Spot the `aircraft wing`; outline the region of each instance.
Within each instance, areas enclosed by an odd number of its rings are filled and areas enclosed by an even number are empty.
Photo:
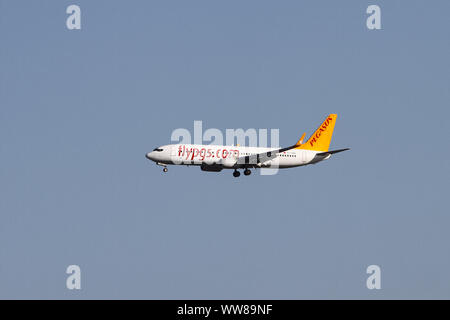
[[[277,157],[277,154],[298,147],[298,143],[295,145],[283,148],[273,150],[261,153],[248,156],[240,157],[237,160],[237,164],[247,166],[245,165],[254,166],[257,164],[267,162],[265,161],[271,160]],[[315,155],[320,156],[326,156],[345,151],[350,150],[350,148],[343,148],[345,149],[332,150],[324,152],[318,153]]]
[[[298,147],[303,144],[304,139],[307,133],[303,133],[303,134],[300,139],[299,139],[295,145],[287,147],[264,152],[262,153],[251,155],[249,156],[239,157],[236,162],[239,165],[250,165],[250,166],[265,162],[266,161],[276,158],[278,156],[275,154],[279,153]]]
[[[295,145],[283,148],[273,150],[257,154],[247,156],[239,157],[237,160],[237,164],[240,165],[251,165],[249,166],[255,165],[259,163],[263,163],[269,160],[271,160],[277,157],[277,154],[298,147],[298,143]]]

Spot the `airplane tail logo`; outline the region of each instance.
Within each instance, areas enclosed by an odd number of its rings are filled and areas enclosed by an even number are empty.
[[[309,139],[306,143],[300,145],[295,149],[301,149],[319,151],[328,151],[332,136],[337,116],[336,114],[330,114]]]

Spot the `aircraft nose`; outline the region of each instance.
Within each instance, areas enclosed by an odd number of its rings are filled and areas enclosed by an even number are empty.
[[[145,153],[147,154],[145,155],[147,159],[152,160],[153,160],[152,157],[152,153],[151,152],[147,152],[149,153]]]

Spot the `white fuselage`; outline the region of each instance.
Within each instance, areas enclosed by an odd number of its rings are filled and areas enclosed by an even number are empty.
[[[255,163],[252,165],[235,163],[237,159],[244,157],[271,151],[278,149],[274,148],[252,147],[232,146],[210,145],[178,144],[161,146],[146,154],[147,158],[161,165],[173,164],[178,165],[201,165],[206,166],[219,165],[223,168],[233,169],[247,167],[270,167],[275,166],[281,168],[287,168],[305,165],[329,158],[325,156],[320,157],[316,156],[321,151],[316,151],[297,149],[293,149],[280,153],[276,153],[276,157],[262,163]]]

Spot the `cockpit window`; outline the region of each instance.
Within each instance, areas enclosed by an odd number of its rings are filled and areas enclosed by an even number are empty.
[[[156,148],[152,151],[158,151],[159,152],[163,151],[163,149],[157,148]]]

